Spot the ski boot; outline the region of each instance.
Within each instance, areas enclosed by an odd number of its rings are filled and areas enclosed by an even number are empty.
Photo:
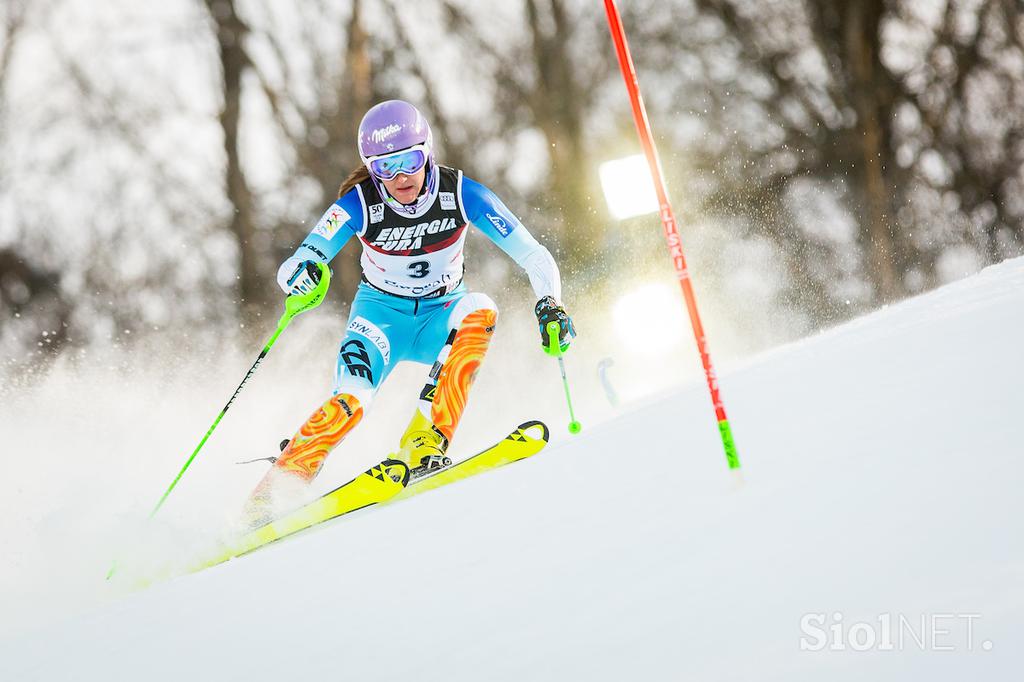
[[[406,463],[410,471],[410,480],[414,480],[449,466],[453,463],[446,453],[450,441],[424,416],[420,410],[416,408],[414,415],[400,441],[399,451],[392,456]]]

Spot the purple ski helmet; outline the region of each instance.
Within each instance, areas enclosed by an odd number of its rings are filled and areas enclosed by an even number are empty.
[[[381,196],[392,208],[401,212],[417,215],[433,202],[438,190],[438,176],[434,159],[432,133],[426,118],[412,105],[402,100],[389,100],[377,104],[367,111],[359,125],[358,142],[360,156]],[[374,174],[371,164],[374,159],[417,146],[425,148],[427,170],[424,190],[413,204],[403,205],[389,195],[379,178]]]

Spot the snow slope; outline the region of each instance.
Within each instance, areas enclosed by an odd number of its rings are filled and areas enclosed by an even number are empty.
[[[386,508],[353,517],[202,573],[174,579],[87,615],[7,637],[0,645],[0,680],[539,680],[708,679],[712,680],[1017,679],[1024,666],[1024,475],[1024,361],[1024,259],[1017,258],[958,283],[768,354],[721,377],[744,467],[745,483],[737,487],[726,471],[704,386],[696,383],[638,407],[517,465]],[[906,636],[891,650],[801,651],[802,617],[818,613],[826,627],[901,618],[925,644]]]

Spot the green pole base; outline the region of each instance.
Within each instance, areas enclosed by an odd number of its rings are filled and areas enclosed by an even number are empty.
[[[718,424],[729,469],[736,470],[740,469],[740,462],[737,450],[734,442],[729,423],[727,420],[720,420]]]

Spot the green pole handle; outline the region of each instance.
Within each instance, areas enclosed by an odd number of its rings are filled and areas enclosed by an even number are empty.
[[[544,348],[545,353],[553,357],[560,357],[564,355],[569,347],[568,343],[562,345],[559,341],[560,324],[556,321],[552,321],[547,324],[546,329],[548,336],[549,342],[548,346]]]
[[[559,342],[559,338],[560,324],[556,321],[552,321],[547,324],[546,328],[549,342],[548,346],[544,348],[545,352],[558,360],[565,395],[569,412],[570,420],[568,427],[569,432],[574,435],[580,433],[582,428],[580,422],[576,420],[571,400],[570,390],[567,379],[564,361],[564,357],[565,353],[568,348],[568,344],[562,346]]]
[[[295,316],[320,305],[323,301],[330,283],[331,273],[326,263],[317,263],[321,276],[317,286],[307,294],[287,296],[285,303],[285,311],[279,321],[276,329],[265,344],[259,355],[241,382],[173,480],[164,492],[146,519],[151,519],[156,515],[193,462],[241,391],[260,365],[281,334]],[[106,577],[109,580],[117,569],[114,561]]]

